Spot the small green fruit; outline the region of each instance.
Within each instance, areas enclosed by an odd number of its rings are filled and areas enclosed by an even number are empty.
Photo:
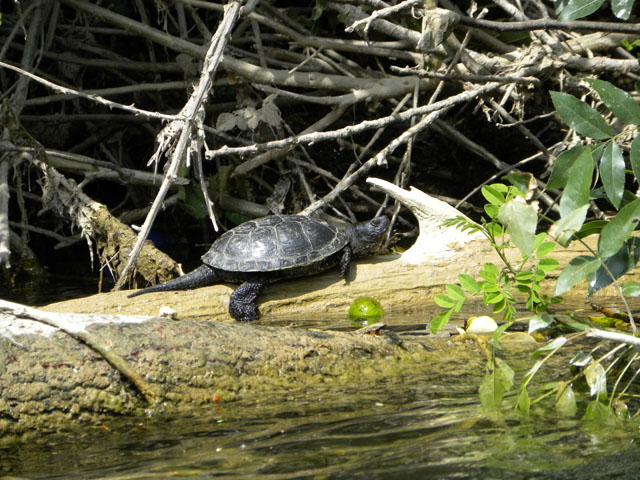
[[[355,318],[371,320],[375,320],[379,319],[384,315],[384,311],[380,303],[375,299],[368,297],[358,297],[351,305],[349,311],[349,316],[355,319]]]

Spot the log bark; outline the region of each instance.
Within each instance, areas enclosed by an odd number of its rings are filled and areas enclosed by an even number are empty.
[[[78,425],[101,425],[116,417],[146,413],[179,413],[195,407],[242,399],[258,401],[262,395],[283,395],[301,389],[346,387],[410,374],[442,361],[446,349],[459,361],[471,362],[474,357],[480,371],[480,355],[462,344],[424,339],[407,343],[396,341],[393,337],[263,326],[255,324],[231,324],[209,321],[156,319],[141,323],[98,323],[86,327],[93,337],[102,338],[144,378],[156,393],[158,402],[149,406],[133,387],[97,353],[64,333],[43,328],[41,333],[0,338],[0,436],[17,435],[36,430],[43,431],[63,430]]]

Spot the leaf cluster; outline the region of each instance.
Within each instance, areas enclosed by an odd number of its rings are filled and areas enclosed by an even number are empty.
[[[443,327],[450,319],[453,314],[459,312],[468,299],[467,295],[481,295],[485,304],[492,307],[493,313],[501,313],[506,325],[497,332],[497,336],[515,319],[517,298],[516,294],[526,294],[526,308],[532,312],[544,311],[549,303],[557,303],[557,299],[541,293],[541,286],[548,273],[559,266],[558,260],[546,257],[554,250],[556,244],[548,240],[545,233],[536,234],[537,216],[536,208],[525,200],[526,192],[521,191],[518,187],[501,184],[492,184],[482,188],[482,194],[488,202],[484,208],[488,218],[477,223],[460,216],[447,222],[447,225],[456,227],[471,233],[480,232],[488,239],[503,263],[502,268],[490,262],[484,264],[478,274],[482,280],[477,281],[470,275],[462,273],[458,275],[459,285],[446,285],[447,294],[436,294],[435,302],[446,311],[440,313],[432,320],[430,328],[434,333]],[[507,250],[516,246],[521,253],[520,258],[513,262],[507,255]]]
[[[640,220],[640,201],[633,192],[625,189],[628,173],[637,181],[640,176],[640,136],[636,136],[629,149],[630,173],[626,168],[623,147],[617,142],[621,133],[616,133],[599,111],[567,93],[551,92],[551,98],[558,114],[576,133],[598,143],[574,146],[558,157],[547,186],[564,191],[560,200],[561,218],[555,223],[550,232],[561,245],[566,245],[572,240],[599,233],[598,249],[594,254],[577,257],[563,271],[558,280],[555,294],[560,295],[574,287],[580,281],[587,277],[590,287],[590,294],[608,285],[615,279],[632,269],[639,259],[638,240],[631,235]],[[587,83],[599,96],[602,102],[622,125],[640,126],[640,107],[628,93],[604,81],[597,79],[588,79]],[[606,200],[618,213],[609,221],[584,222],[592,199]],[[603,187],[592,188],[593,172],[597,167]],[[631,293],[632,284],[625,288]]]
[[[561,319],[549,311],[549,305],[561,301],[561,296],[586,279],[589,283],[589,295],[614,282],[622,296],[639,296],[640,284],[630,281],[620,285],[616,280],[635,267],[640,255],[640,238],[633,235],[640,219],[640,199],[625,186],[640,183],[640,134],[626,148],[621,134],[640,125],[640,105],[626,92],[600,79],[587,79],[587,83],[607,110],[603,113],[568,93],[551,92],[551,98],[557,113],[583,141],[557,157],[547,187],[561,191],[559,207],[560,217],[554,220],[539,214],[531,190],[522,187],[523,183],[512,181],[512,187],[500,183],[483,187],[482,193],[488,203],[484,207],[486,217],[479,224],[461,216],[451,220],[446,224],[471,232],[482,232],[488,239],[503,264],[485,263],[478,273],[479,281],[464,272],[458,276],[459,285],[446,285],[446,294],[436,295],[435,302],[445,310],[433,319],[431,326],[433,332],[443,327],[464,304],[468,295],[481,295],[485,304],[495,313],[502,313],[504,323],[494,334],[495,342],[479,392],[482,404],[488,410],[500,410],[506,395],[514,386],[514,372],[505,361],[495,356],[499,338],[515,319],[516,293],[527,295],[526,308],[534,314],[529,318],[529,333],[548,328]],[[576,375],[544,385],[540,396],[532,401],[529,391],[531,381],[542,366],[569,341],[582,337],[590,325],[582,320],[562,323],[578,333],[558,337],[534,352],[535,363],[524,376],[512,405],[523,416],[528,416],[534,403],[555,395],[554,407],[560,416],[575,416],[578,410],[574,382],[581,378],[586,384],[592,399],[586,407],[584,417],[608,425],[630,416],[624,398],[637,374],[630,376],[626,373],[639,354],[622,344],[596,360],[594,352],[577,354],[570,363]],[[599,235],[596,249],[572,259],[559,275],[553,298],[540,294],[541,283],[549,272],[559,267],[559,262],[550,256],[558,244],[563,247],[594,234]],[[593,202],[599,202],[616,213],[609,218],[587,219]],[[540,219],[552,224],[546,233],[538,233]],[[515,246],[520,257],[513,261],[505,252]],[[631,324],[635,331],[633,317],[627,307]]]
[[[572,20],[585,17],[597,11],[605,2],[605,0],[555,0],[555,8],[559,19],[563,21]],[[611,9],[616,17],[623,20],[629,20],[635,0],[612,0],[610,3]]]

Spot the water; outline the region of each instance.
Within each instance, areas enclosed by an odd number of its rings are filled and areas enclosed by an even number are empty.
[[[366,380],[360,384],[337,388],[327,386],[294,392],[282,392],[194,410],[178,418],[157,414],[134,418],[115,419],[102,425],[88,425],[66,433],[35,435],[18,440],[0,439],[0,476],[36,479],[106,479],[113,480],[247,478],[284,479],[532,479],[640,479],[640,452],[634,443],[639,439],[637,427],[606,428],[579,419],[560,419],[543,409],[524,420],[508,409],[503,416],[486,415],[479,404],[478,387],[484,373],[485,360],[478,350],[476,357],[444,359],[436,365],[425,365],[423,370],[392,379]],[[531,347],[519,347],[501,354],[517,370],[517,382],[531,363]],[[424,329],[424,318],[387,318],[389,325],[400,335],[409,330]],[[567,351],[565,360],[555,362],[552,370],[544,367],[538,384],[567,377],[566,363],[573,353]]]
[[[232,403],[221,403],[206,409],[194,410],[179,418],[157,415],[111,421],[101,425],[91,425],[66,434],[40,434],[16,442],[0,443],[0,475],[34,479],[107,479],[114,480],[244,478],[290,479],[360,478],[375,479],[539,479],[640,478],[640,454],[634,443],[639,435],[631,428],[609,429],[577,419],[559,419],[544,413],[524,420],[508,410],[503,418],[484,415],[476,392],[483,372],[484,359],[451,361],[449,369],[425,365],[424,371],[391,380],[372,381],[338,389],[320,387],[299,392],[282,392]],[[527,349],[505,354],[513,366],[530,357]],[[540,383],[552,378],[558,373],[546,371]]]
[[[0,278],[0,298],[9,301],[31,306],[40,306],[55,302],[92,295],[98,293],[98,278],[92,277],[67,277],[59,275],[44,274],[12,287],[8,286]],[[110,283],[104,287],[104,291],[109,291],[114,284]]]
[[[274,399],[273,403],[221,405],[215,410],[194,412],[187,418],[174,419],[142,418],[103,426],[89,427],[80,434],[37,437],[20,444],[0,448],[0,473],[35,479],[159,479],[260,478],[279,479],[366,478],[491,479],[595,478],[593,468],[599,468],[598,478],[639,478],[629,464],[639,465],[640,456],[628,436],[609,431],[597,432],[587,431],[579,420],[492,423],[479,415],[473,388],[459,389],[454,393],[446,391],[445,384],[436,388],[416,384],[412,387],[395,385],[393,394],[384,388],[369,391],[355,399],[341,392],[317,398]]]

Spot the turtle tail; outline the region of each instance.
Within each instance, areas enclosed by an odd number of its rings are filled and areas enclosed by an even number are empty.
[[[214,270],[206,265],[202,265],[191,272],[161,284],[142,289],[128,295],[128,298],[148,293],[161,291],[184,290],[193,289],[209,285],[220,281]]]

